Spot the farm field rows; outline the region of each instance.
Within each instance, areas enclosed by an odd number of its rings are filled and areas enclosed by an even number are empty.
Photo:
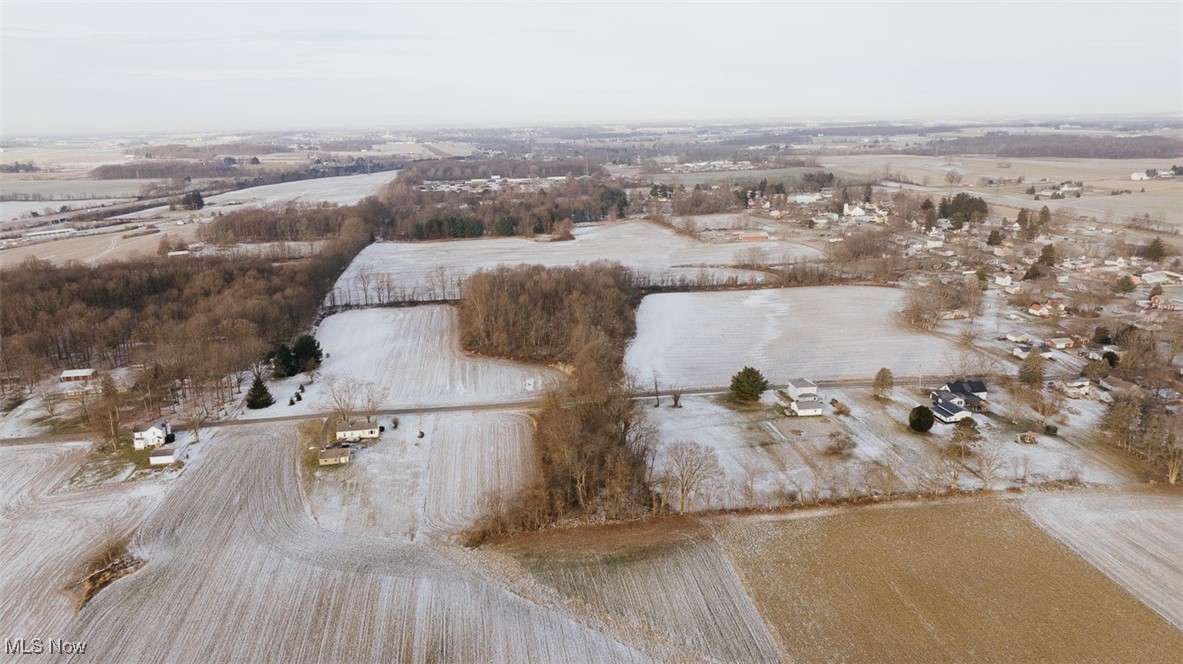
[[[950,360],[965,351],[954,342],[909,330],[899,322],[897,312],[903,307],[904,290],[875,287],[834,286],[793,288],[776,290],[657,294],[645,297],[637,313],[637,334],[625,357],[626,368],[644,381],[656,374],[663,383],[694,387],[728,386],[731,376],[746,364],[758,368],[772,384],[783,384],[791,378],[804,377],[814,380],[870,378],[884,365],[900,376],[947,373]]]
[[[1060,544],[1043,534],[1015,508],[1002,501],[894,506],[797,517],[793,515],[725,519],[714,535],[734,565],[767,624],[772,627],[787,659],[794,661],[880,661],[887,652],[897,661],[1171,661],[1183,645],[1183,634]]]
[[[508,543],[504,549],[538,582],[559,592],[568,609],[579,615],[586,613],[615,626],[649,648],[666,648],[662,659],[753,662],[782,660],[779,650],[730,563],[703,531],[680,533],[673,529],[639,526],[629,539],[614,534],[611,527],[593,537],[542,535]]]
[[[582,626],[565,615],[531,603],[477,577],[425,547],[400,541],[338,534],[317,527],[306,512],[295,463],[296,428],[259,425],[211,435],[202,461],[187,470],[135,537],[134,550],[148,562],[141,570],[112,584],[58,632],[68,639],[86,641],[95,653],[134,653],[142,661],[201,658],[213,661],[507,661],[528,657],[542,661],[642,661],[636,652]],[[254,638],[250,625],[267,626],[267,638]],[[144,628],[149,625],[170,626],[165,631]]]
[[[617,261],[661,282],[699,281],[707,277],[719,281],[733,276],[741,282],[762,281],[765,276],[762,272],[734,269],[748,252],[762,252],[771,263],[793,262],[821,257],[821,252],[802,245],[774,240],[750,242],[700,242],[653,223],[642,221],[577,226],[572,241],[548,242],[524,238],[491,238],[430,242],[376,243],[364,249],[339,279],[330,298],[336,302],[358,304],[381,301],[383,290],[393,289],[411,299],[435,299],[458,296],[457,283],[476,271],[504,265],[535,264],[550,266],[565,266],[602,260]]]
[[[153,482],[93,486],[70,490],[63,488],[87,455],[89,443],[50,443],[24,446],[0,446],[0,556],[5,574],[0,575],[0,625],[4,625],[7,637],[62,634],[76,612],[70,586],[80,578],[83,566],[113,539],[129,534],[159,501],[163,492],[160,484]]]
[[[1126,492],[1096,491],[1087,493],[1039,494],[1030,496],[1022,502],[1024,511],[1043,530],[1066,545],[1103,573],[1160,614],[1178,629],[1183,630],[1183,556],[1180,552],[1180,544],[1183,540],[1183,499],[1178,492]]]
[[[556,382],[561,374],[554,370],[503,360],[467,356],[459,347],[456,310],[446,304],[406,308],[355,310],[329,316],[320,323],[316,336],[326,356],[315,378],[294,406],[287,406],[288,399],[308,377],[302,375],[273,382],[269,387],[277,403],[271,407],[242,413],[243,418],[301,415],[332,410],[327,384],[352,378],[381,392],[382,409],[498,402],[528,402],[540,398],[545,387]]]
[[[432,533],[453,534],[470,525],[481,513],[486,496],[509,495],[534,478],[536,472],[531,442],[532,428],[526,413],[468,413],[433,414],[402,417],[398,430],[387,430],[376,445],[356,451],[350,464],[319,469],[309,495],[314,518],[323,527],[346,534],[410,540]]]

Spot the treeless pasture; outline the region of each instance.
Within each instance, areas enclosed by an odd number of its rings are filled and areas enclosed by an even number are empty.
[[[1006,503],[979,501],[844,511],[818,517],[780,516],[725,520],[717,535],[788,658],[798,661],[1173,661],[1183,646],[1182,633],[1032,524]]]

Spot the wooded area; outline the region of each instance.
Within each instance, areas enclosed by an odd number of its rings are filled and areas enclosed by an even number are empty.
[[[648,482],[650,469],[650,432],[636,404],[622,368],[623,350],[635,330],[635,309],[638,294],[630,271],[615,263],[597,263],[569,268],[518,267],[478,273],[467,282],[460,306],[461,341],[466,350],[526,361],[569,362],[573,377],[561,387],[548,393],[538,414],[535,440],[541,480],[516,495],[497,497],[469,536],[474,544],[491,535],[539,528],[567,518],[625,518],[646,513],[654,501]]]
[[[27,387],[55,370],[65,368],[143,365],[141,382],[148,409],[161,407],[166,385],[188,384],[191,390],[213,389],[224,398],[235,373],[261,365],[269,350],[290,339],[307,326],[337,277],[372,237],[364,226],[354,220],[343,225],[338,237],[305,262],[274,264],[262,258],[201,257],[180,261],[156,257],[92,265],[72,263],[61,267],[33,259],[0,273],[0,298],[5,303],[0,316],[0,332],[3,336],[0,371],[17,373]]]

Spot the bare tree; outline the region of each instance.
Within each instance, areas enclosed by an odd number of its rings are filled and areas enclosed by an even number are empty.
[[[325,403],[344,423],[352,420],[360,405],[363,390],[363,386],[358,380],[351,378],[342,379],[334,377],[326,380],[324,387],[324,395]]]
[[[59,407],[63,402],[65,397],[59,390],[52,388],[41,396],[40,402],[42,409],[46,414],[50,418],[54,417]]]
[[[990,491],[993,480],[1004,464],[1005,458],[1002,446],[996,442],[992,442],[979,446],[976,456],[975,470],[983,482],[983,489]]]
[[[178,414],[181,422],[185,425],[193,432],[195,444],[200,442],[200,431],[204,424],[210,420],[212,415],[212,410],[203,398],[195,398],[189,400]]]
[[[368,384],[361,390],[360,399],[360,412],[365,415],[367,424],[371,419],[381,407],[384,399],[384,394],[375,384]]]
[[[679,383],[670,384],[669,391],[672,401],[672,408],[682,408],[680,401],[685,391],[685,386]]]
[[[654,406],[655,408],[660,406],[660,402],[659,379],[658,375],[655,371],[652,375],[653,387],[653,392],[655,400]]]
[[[689,497],[704,493],[709,493],[710,485],[720,483],[722,476],[722,470],[714,450],[702,444],[691,442],[679,442],[670,446],[666,453],[666,469],[673,482],[673,486],[678,494],[678,512],[684,513]]]

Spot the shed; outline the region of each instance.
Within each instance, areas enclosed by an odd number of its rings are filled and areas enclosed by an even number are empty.
[[[178,451],[176,448],[162,447],[154,450],[149,453],[149,463],[154,466],[159,465],[169,465],[178,460]]]
[[[970,412],[953,402],[937,398],[933,401],[932,411],[936,419],[944,423],[955,423],[967,418],[971,417]]]
[[[816,401],[818,393],[816,384],[804,378],[790,379],[787,385],[787,394],[795,401],[802,400],[803,398],[812,396]]]

